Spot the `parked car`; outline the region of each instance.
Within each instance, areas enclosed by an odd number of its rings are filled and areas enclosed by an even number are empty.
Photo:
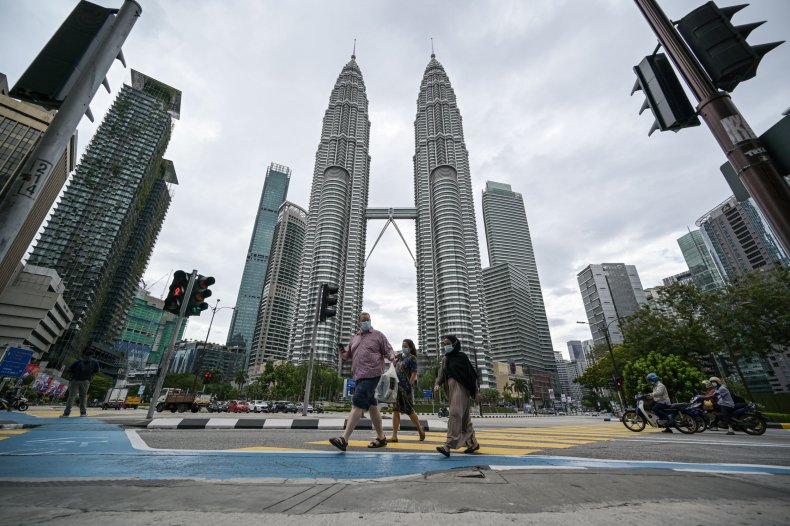
[[[250,403],[251,410],[255,413],[270,413],[270,406],[267,401],[259,400],[255,400]]]
[[[278,401],[272,403],[272,412],[287,412],[287,407],[289,403],[286,401]]]
[[[284,412],[289,413],[296,413],[301,410],[299,409],[298,409],[297,405],[293,403],[287,403],[286,407]]]
[[[229,402],[227,401],[221,401],[220,403],[219,401],[220,411],[223,412],[228,412],[228,408]]]
[[[299,403],[298,405],[297,403],[297,412],[301,413],[303,409],[303,403]],[[314,410],[313,406],[310,404],[308,404],[307,411],[307,413],[312,413]]]
[[[240,413],[242,412],[246,413],[250,412],[250,405],[247,401],[235,400],[228,403],[228,412]]]
[[[216,401],[212,401],[207,407],[207,411],[211,413],[223,411],[222,406],[222,402]]]

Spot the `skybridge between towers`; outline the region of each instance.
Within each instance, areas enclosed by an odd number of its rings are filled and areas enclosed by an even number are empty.
[[[403,235],[395,222],[396,219],[417,219],[417,209],[413,207],[407,208],[382,207],[380,208],[367,208],[365,212],[365,217],[366,221],[375,220],[385,220],[386,222],[367,256],[365,260],[365,266],[385,231],[390,224],[392,224],[406,247],[416,267],[416,260]]]

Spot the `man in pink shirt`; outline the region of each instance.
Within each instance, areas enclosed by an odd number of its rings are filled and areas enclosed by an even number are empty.
[[[352,359],[352,379],[356,381],[355,392],[352,398],[352,409],[342,436],[330,439],[330,443],[342,451],[346,451],[348,440],[365,411],[369,411],[371,420],[377,436],[367,447],[372,448],[378,448],[386,446],[387,440],[383,432],[382,418],[377,406],[376,390],[379,380],[385,369],[385,357],[391,362],[395,362],[395,355],[391,346],[386,337],[379,331],[372,328],[369,314],[363,311],[359,317],[360,330],[353,336],[346,349],[339,347],[339,356],[344,360]]]

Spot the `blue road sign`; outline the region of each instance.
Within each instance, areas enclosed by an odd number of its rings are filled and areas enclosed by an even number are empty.
[[[349,398],[353,395],[351,391],[355,389],[355,385],[356,385],[355,381],[351,379],[345,379],[344,382],[344,398]]]
[[[431,389],[424,389],[423,392],[423,398],[427,399],[431,399],[433,398]]]
[[[32,350],[13,347],[9,347],[6,352],[0,364],[0,377],[12,377],[17,378],[21,377],[33,354]]]

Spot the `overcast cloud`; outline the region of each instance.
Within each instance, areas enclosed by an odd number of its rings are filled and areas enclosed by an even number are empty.
[[[482,224],[481,193],[487,180],[507,183],[523,194],[555,349],[567,354],[565,341],[590,338],[589,328],[574,322],[586,319],[575,276],[588,263],[619,262],[636,265],[644,288],[660,284],[662,278],[687,269],[676,241],[694,221],[731,194],[718,168],[726,160],[706,126],[647,136],[653,116],[637,114],[643,100],[641,93],[628,97],[634,81],[633,66],[653,51],[657,41],[632,0],[412,1],[140,1],[144,11],[123,48],[129,66],[183,91],[181,120],[177,122],[166,156],[174,162],[180,182],[144,278],[154,295],[161,296],[173,269],[193,269],[216,276],[213,299],[221,298],[220,306],[234,306],[267,165],[274,161],[293,169],[288,199],[306,208],[322,120],[332,87],[357,38],[357,59],[365,79],[370,106],[372,159],[369,206],[413,206],[414,122],[419,85],[430,54],[430,36],[457,94],[470,161],[483,266],[488,260]],[[374,324],[393,340],[418,336],[414,266],[395,231],[390,227],[371,258],[366,271],[364,307],[372,312]],[[75,5],[71,0],[0,0],[0,69],[13,85]],[[739,86],[732,97],[758,135],[763,132],[789,107],[790,44],[784,44],[764,57],[756,78]],[[755,0],[735,17],[736,24],[767,20],[748,40],[754,44],[789,39],[790,1]],[[116,62],[108,76],[113,94],[100,90],[91,106],[98,124],[82,119],[79,140],[83,150],[122,84],[130,82],[130,73]],[[678,19],[704,1],[661,0],[668,17]],[[231,310],[220,310],[213,323],[210,340],[225,343]],[[190,319],[187,338],[205,339],[210,316]],[[405,221],[399,225],[414,251],[414,225]],[[371,222],[367,233],[370,248],[384,222]],[[207,249],[200,255],[189,252],[198,238]],[[121,1],[97,0],[103,6],[120,7]]]

